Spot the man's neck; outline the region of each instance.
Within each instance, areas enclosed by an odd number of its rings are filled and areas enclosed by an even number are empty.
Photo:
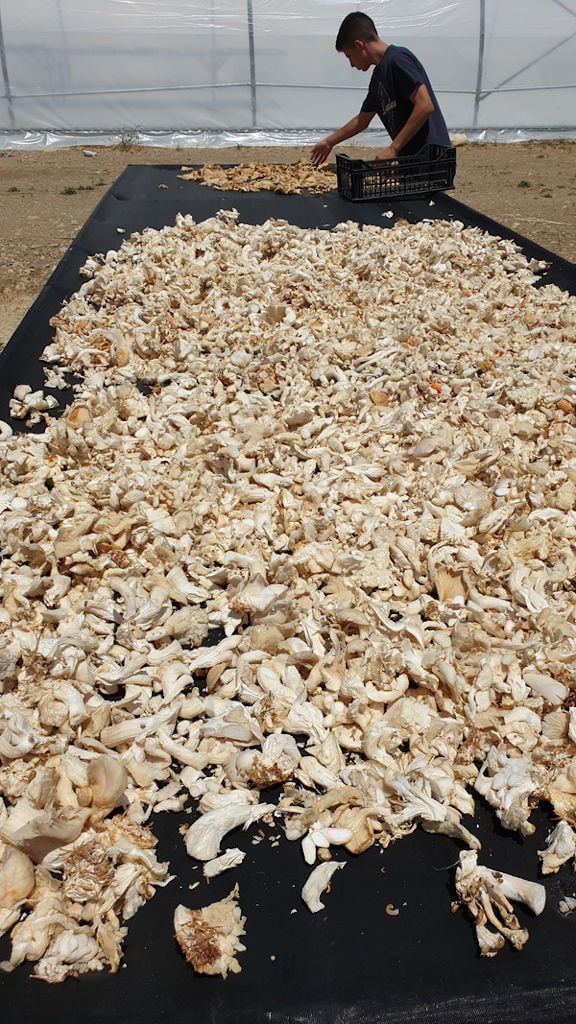
[[[388,44],[380,39],[372,41],[369,41],[365,44],[366,48],[366,52],[370,59],[371,64],[378,65],[381,59],[388,48]]]

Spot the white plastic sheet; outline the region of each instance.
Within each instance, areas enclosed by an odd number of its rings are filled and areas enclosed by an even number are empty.
[[[359,109],[369,77],[353,70],[333,46],[339,24],[349,10],[360,8],[373,17],[383,39],[412,48],[425,64],[452,132],[508,138],[571,134],[576,128],[576,0],[375,0],[355,5],[348,0],[0,0],[0,145],[43,145],[78,138],[83,145],[87,134],[139,141],[152,137],[157,144],[173,145],[175,138],[209,146],[213,139],[277,144],[301,137],[305,142],[349,119]],[[380,145],[386,133],[370,131],[371,144]]]

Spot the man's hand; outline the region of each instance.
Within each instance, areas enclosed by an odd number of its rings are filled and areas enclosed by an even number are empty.
[[[325,140],[322,140],[313,147],[310,154],[310,158],[311,162],[314,166],[318,166],[323,163],[332,151],[332,145]]]
[[[396,149],[392,144],[376,154],[375,160],[383,160],[396,159],[398,154]]]

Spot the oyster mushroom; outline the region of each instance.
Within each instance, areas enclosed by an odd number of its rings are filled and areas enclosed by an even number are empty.
[[[561,820],[546,839],[546,850],[537,852],[541,862],[543,874],[549,874],[558,871],[561,865],[576,857],[576,837],[574,831],[567,822]]]
[[[341,869],[345,866],[345,862],[325,861],[313,869],[302,889],[302,898],[308,908],[312,913],[316,913],[325,908],[325,904],[321,901],[320,897],[324,891],[329,891],[332,877],[336,871]]]
[[[237,848],[231,848],[212,860],[204,863],[203,868],[203,874],[206,879],[210,879],[226,871],[239,865],[244,859],[246,855],[244,851],[242,851]]]
[[[252,749],[237,753],[225,770],[232,781],[238,785],[250,783],[260,790],[288,781],[294,774],[301,760],[300,752],[293,736],[282,733],[274,733],[264,738],[260,751]]]
[[[117,806],[126,788],[128,778],[125,767],[118,758],[108,755],[102,755],[89,762],[88,769],[88,784],[90,788],[93,805],[101,809],[104,814]]]
[[[34,864],[19,848],[5,845],[0,860],[0,907],[6,910],[17,908],[23,902],[33,889],[35,884]]]
[[[251,805],[231,803],[227,803],[220,807],[201,815],[188,829],[185,838],[186,850],[189,856],[202,861],[212,861],[218,854],[221,842],[225,835],[241,825],[245,829],[258,820],[275,810],[275,804],[259,804]]]
[[[543,885],[516,877],[478,865],[476,851],[470,850],[460,852],[459,865],[456,871],[456,890],[459,901],[473,918],[481,955],[488,957],[493,957],[508,939],[514,949],[521,949],[528,940],[528,930],[522,927],[513,911],[512,900],[525,904],[536,915],[542,913],[546,900],[546,891]]]
[[[246,919],[241,913],[238,903],[239,889],[237,884],[226,898],[196,910],[187,908],[182,905],[177,906],[174,913],[174,929],[176,939],[186,959],[198,974],[221,975],[225,978],[229,972],[239,973],[241,968],[236,956],[247,948],[240,942],[240,936],[245,935],[244,926]]]

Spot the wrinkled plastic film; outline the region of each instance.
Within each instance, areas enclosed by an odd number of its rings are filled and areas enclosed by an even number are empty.
[[[186,149],[223,149],[237,147],[311,147],[321,135],[327,133],[329,129],[321,127],[315,131],[308,130],[294,131],[231,131],[161,132],[124,131],[116,133],[33,131],[0,132],[0,150],[51,150],[75,147],[122,146],[127,148],[138,147],[164,148],[173,150]],[[490,142],[512,143],[533,140],[563,139],[576,140],[576,129],[536,129],[532,130],[494,129],[457,131],[451,135],[455,145],[467,142],[485,143]],[[384,133],[370,130],[354,139],[354,147],[379,148],[383,143]]]
[[[193,136],[200,145],[292,145],[291,134],[310,132],[303,145],[345,122],[360,108],[369,77],[351,69],[345,57],[335,51],[334,41],[340,21],[354,5],[345,0],[165,0],[0,0],[0,145],[50,146],[54,138],[68,138],[90,133],[124,139],[154,138],[153,144],[172,145],[175,138]],[[451,131],[511,139],[518,133],[529,139],[542,132],[556,137],[576,129],[576,8],[551,0],[384,0],[362,3],[386,41],[408,46],[419,56],[428,71]],[[381,146],[387,137],[382,129],[375,144]]]

